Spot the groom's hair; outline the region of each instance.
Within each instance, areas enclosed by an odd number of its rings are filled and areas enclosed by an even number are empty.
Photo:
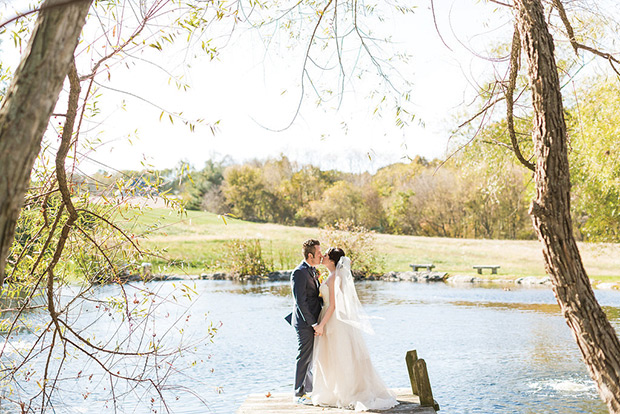
[[[303,243],[303,251],[304,259],[308,259],[309,254],[311,254],[315,255],[316,251],[315,245],[316,246],[320,245],[319,241],[315,239],[309,239]]]

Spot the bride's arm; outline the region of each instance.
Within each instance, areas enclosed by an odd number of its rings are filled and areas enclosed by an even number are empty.
[[[318,326],[322,329],[331,317],[335,310],[335,299],[334,284],[335,276],[327,278],[327,283],[329,290],[329,305],[321,321]]]

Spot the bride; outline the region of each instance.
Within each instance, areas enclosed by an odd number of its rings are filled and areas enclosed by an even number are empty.
[[[367,316],[363,310],[356,293],[350,266],[350,260],[341,248],[330,248],[324,257],[323,263],[329,271],[329,276],[320,286],[320,292],[324,302],[324,306],[320,314],[315,339],[313,360],[314,366],[313,392],[311,396],[312,404],[320,406],[333,406],[353,409],[359,411],[388,409],[398,404],[394,394],[386,387],[373,366],[363,336],[363,332],[371,333],[372,329]]]

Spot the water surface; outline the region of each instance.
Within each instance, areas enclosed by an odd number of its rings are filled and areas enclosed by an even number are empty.
[[[441,406],[441,413],[582,413],[601,414],[607,412],[588,376],[576,345],[549,288],[510,287],[511,291],[475,285],[420,284],[405,282],[367,282],[357,284],[359,296],[369,314],[376,317],[373,324],[376,334],[365,338],[378,371],[391,388],[409,387],[404,355],[408,350],[415,349],[426,361],[435,398]],[[179,301],[189,306],[181,321],[176,319],[180,314],[176,304],[163,304],[155,311],[159,318],[154,333],[183,326],[184,331],[170,333],[166,343],[173,344],[182,336],[186,342],[207,332],[208,323],[220,326],[212,342],[205,340],[196,341],[190,352],[180,353],[174,364],[183,372],[169,376],[169,383],[184,386],[186,390],[171,388],[166,391],[169,409],[182,413],[234,413],[249,393],[292,392],[296,342],[295,331],[282,319],[290,310],[292,302],[289,284],[284,282],[254,284],[225,281],[195,281],[197,296],[191,301]],[[81,390],[74,395],[64,392],[62,399],[55,402],[62,412],[87,412],[98,404],[103,407],[108,397],[101,382],[94,386],[77,379],[73,385]],[[166,407],[144,404],[144,393],[127,392],[120,412],[164,412]],[[616,328],[620,326],[620,292],[597,291],[597,296]],[[78,322],[100,337],[109,335],[115,325],[92,321],[82,306]],[[172,282],[157,282],[147,285],[165,296],[174,290]],[[119,295],[118,286],[105,286],[98,289],[96,296],[103,299]],[[84,387],[89,389],[89,399],[80,398]],[[186,391],[188,389],[201,398],[206,405]],[[19,339],[27,343],[28,338],[25,334]]]

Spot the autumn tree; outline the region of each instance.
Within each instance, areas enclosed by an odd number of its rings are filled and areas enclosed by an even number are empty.
[[[4,398],[25,412],[58,409],[55,402],[64,389],[58,385],[69,375],[80,377],[82,371],[69,372],[65,368],[67,361],[86,359],[97,367],[88,376],[110,381],[111,409],[123,402],[113,392],[120,383],[139,388],[160,407],[167,404],[162,389],[172,370],[159,371],[163,362],[171,368],[185,344],[168,353],[158,339],[144,341],[154,323],[148,310],[154,293],[145,290],[131,298],[122,278],[137,271],[138,260],[151,254],[144,251],[127,228],[135,212],[122,201],[124,195],[139,190],[157,190],[159,182],[150,182],[146,176],[117,181],[102,196],[120,192],[119,201],[93,202],[84,179],[75,174],[82,156],[80,149],[91,147],[83,128],[86,119],[97,114],[96,101],[103,83],[111,78],[112,67],[121,63],[130,64],[130,58],[144,50],[162,50],[181,34],[198,39],[210,22],[222,19],[229,14],[227,9],[205,9],[200,2],[161,0],[135,2],[114,0],[103,2],[46,0],[39,6],[19,13],[2,23],[2,29],[36,16],[32,29],[26,23],[12,32],[16,40],[29,37],[21,62],[13,73],[0,110],[0,250],[1,322],[4,338],[0,353],[3,368],[0,378]],[[91,314],[100,321],[122,314],[122,324],[110,334],[96,340],[89,327],[76,317],[92,302],[100,302]],[[33,345],[17,358],[9,354],[9,344],[25,331],[32,334]],[[100,281],[117,283],[118,296],[105,301],[94,296],[93,289]],[[177,113],[165,111],[169,117],[194,128],[195,124]],[[43,310],[35,326],[25,316]],[[71,281],[74,297],[60,297]],[[122,361],[140,369],[129,371],[119,369]],[[16,394],[9,392],[17,383],[24,392]],[[49,147],[57,149],[52,161],[48,156]],[[37,388],[23,386],[32,379]],[[79,35],[83,49],[76,53]],[[205,53],[215,53],[206,44]],[[36,367],[27,369],[27,364],[36,362]],[[132,342],[132,334],[142,339]]]
[[[274,195],[268,191],[262,174],[260,168],[249,165],[229,167],[224,174],[225,180],[223,191],[227,201],[231,206],[231,212],[235,215],[245,220],[256,221],[267,221],[271,218],[274,199]]]
[[[192,183],[187,192],[188,203],[186,208],[196,210],[204,209],[218,214],[222,214],[226,213],[225,199],[222,192],[222,186],[224,179],[224,167],[222,163],[208,160],[203,169],[192,174]]]
[[[620,343],[616,332],[595,297],[580,256],[573,231],[573,221],[571,215],[571,191],[567,128],[558,65],[556,61],[556,43],[549,29],[554,27],[557,37],[565,36],[575,53],[592,53],[606,59],[616,73],[619,62],[613,55],[586,44],[574,29],[563,2],[558,0],[545,3],[541,0],[515,0],[511,3],[497,2],[511,9],[515,23],[507,77],[497,82],[499,94],[491,96],[481,113],[505,99],[507,128],[512,150],[519,161],[534,173],[536,195],[529,210],[536,231],[542,246],[546,269],[553,282],[553,289],[564,316],[575,338],[591,376],[596,384],[600,395],[612,413],[620,413]],[[531,97],[531,105],[533,154],[523,151],[515,124],[515,104],[521,96]],[[527,65],[527,94],[516,94],[522,58]],[[579,11],[587,13],[587,8]]]
[[[39,151],[42,138],[64,82],[69,71],[78,39],[92,0],[67,2],[60,0],[48,0],[42,5],[36,25],[21,62],[15,72],[13,79],[0,108],[0,177],[4,177],[0,181],[0,287],[4,281],[6,261],[13,239],[16,224],[23,202],[24,196],[29,186],[30,174]]]
[[[333,225],[340,220],[348,220],[354,223],[358,223],[360,218],[360,210],[363,201],[361,190],[350,183],[345,181],[338,181],[332,186],[324,191],[323,196],[320,200],[316,200],[310,203],[310,207],[321,226]]]

